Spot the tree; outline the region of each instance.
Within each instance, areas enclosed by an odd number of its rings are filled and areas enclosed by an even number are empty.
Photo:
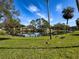
[[[42,33],[45,34],[47,29],[49,28],[49,24],[48,21],[43,18],[39,18],[39,19],[33,20],[30,22],[30,25],[34,26],[32,27],[34,30],[36,30],[36,32],[40,32],[42,34]],[[33,27],[34,27],[34,28]]]
[[[20,27],[27,27],[25,25],[21,24],[20,23]]]
[[[50,31],[48,31],[50,25],[47,20],[46,21],[43,17],[41,20],[42,24],[41,22],[41,28],[43,32],[42,33],[43,35],[47,35],[50,34]]]
[[[36,29],[36,20],[32,20],[31,22],[30,20],[30,25],[34,26]]]
[[[13,0],[0,0],[0,18],[3,17],[4,17],[4,25],[6,21],[7,23],[8,18],[9,19],[15,18],[14,15],[18,16],[19,14],[19,13],[15,8],[13,4]],[[16,16],[16,18],[17,18],[17,17]]]
[[[36,19],[36,25],[37,29],[48,28],[49,28],[49,24],[48,21],[43,18],[38,18],[40,19]]]
[[[79,30],[79,17],[76,21],[77,27]]]
[[[7,19],[11,17],[11,15],[10,11],[12,8],[12,0],[0,0],[0,15],[4,14],[3,15],[3,17]]]
[[[70,28],[69,27],[69,26],[64,24],[63,22],[62,24],[60,23],[56,24],[52,27],[56,30],[66,30],[66,27]]]
[[[5,31],[6,29],[8,33],[12,35],[16,35],[17,33],[17,29],[20,28],[20,21],[15,19],[9,19],[5,24]]]
[[[74,9],[72,7],[68,7],[66,8],[62,11],[63,15],[63,18],[67,20],[67,24],[66,22],[67,26],[68,24],[69,19],[72,19],[74,15],[73,16]],[[68,32],[68,27],[67,30]]]
[[[0,20],[3,16],[4,19],[3,20],[4,27],[7,31],[7,26],[6,28],[7,24],[9,27],[14,25],[12,24],[15,22],[13,19],[18,19],[18,17],[14,17],[14,15],[18,16],[19,14],[19,13],[15,8],[13,4],[13,0],[0,0]],[[8,25],[8,23],[9,23],[9,24]],[[11,25],[10,26],[10,24],[11,24]],[[16,25],[15,24],[15,26],[16,26]],[[11,28],[10,27],[10,29],[11,29]],[[12,23],[12,22],[13,22],[13,23]]]
[[[27,28],[27,32],[32,33],[33,33],[37,30],[36,29],[33,25],[28,25]]]

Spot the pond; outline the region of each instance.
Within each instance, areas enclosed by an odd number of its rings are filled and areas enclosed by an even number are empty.
[[[29,37],[37,37],[42,35],[39,33],[27,33],[25,34],[18,34],[18,36]]]

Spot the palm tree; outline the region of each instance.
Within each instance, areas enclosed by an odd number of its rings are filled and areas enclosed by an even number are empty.
[[[73,16],[74,9],[72,7],[68,7],[66,8],[62,11],[63,15],[63,18],[67,20],[67,24],[66,22],[67,26],[68,24],[69,19],[72,19],[74,15]],[[68,28],[65,29],[68,31]]]
[[[51,30],[50,20],[50,16],[49,5],[49,0],[46,0],[47,6],[48,17],[48,21],[50,26],[49,27],[49,32],[50,30],[49,34],[51,40],[52,39]]]

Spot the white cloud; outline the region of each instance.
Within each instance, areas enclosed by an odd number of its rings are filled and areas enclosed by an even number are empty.
[[[58,4],[56,7],[56,11],[58,12],[62,12],[63,6],[62,8],[62,4]]]
[[[38,12],[39,10],[36,6],[32,4],[33,5],[29,5],[27,9],[31,12]]]
[[[38,16],[42,18],[48,19],[47,18],[44,14],[42,14],[38,8],[34,5],[32,4],[31,6],[30,4],[28,8],[27,8],[30,12],[34,13]]]
[[[46,19],[45,15],[39,12],[40,11],[36,6],[32,4],[31,6],[30,4],[28,8],[27,8],[30,12],[34,13],[38,16],[42,18],[45,18]]]
[[[28,25],[32,19],[30,17],[26,17],[26,15],[20,15],[19,18],[21,22],[21,24]]]
[[[35,13],[42,18],[43,18],[48,21],[48,17],[47,17],[41,13]],[[52,16],[51,18],[50,16],[50,22],[52,25],[53,20]]]
[[[48,17],[44,14],[40,12],[40,10],[36,7],[38,6],[36,6],[32,4],[33,5],[29,5],[27,9],[31,12],[36,14],[38,17],[46,19],[48,22]],[[50,17],[50,21],[52,25],[52,23],[53,19]]]
[[[39,17],[47,19],[46,16],[39,12],[38,12],[35,14],[39,16]]]

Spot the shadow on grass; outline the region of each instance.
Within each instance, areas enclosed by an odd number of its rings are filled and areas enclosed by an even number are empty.
[[[79,34],[71,34],[74,36],[79,36]]]
[[[11,38],[0,38],[0,41],[5,40],[9,40]]]
[[[79,44],[78,46],[72,46],[60,47],[0,47],[0,49],[58,49],[71,48],[79,48]]]

